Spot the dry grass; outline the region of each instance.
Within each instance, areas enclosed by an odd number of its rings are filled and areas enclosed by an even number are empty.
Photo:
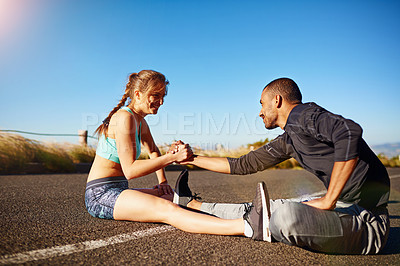
[[[12,134],[0,134],[0,174],[20,173],[25,172],[29,164],[35,163],[42,164],[48,172],[73,172],[75,168],[73,163],[92,162],[95,154],[95,149],[90,147],[83,147],[78,145],[53,143],[43,143],[22,137],[23,136]]]
[[[378,157],[381,161],[385,167],[400,167],[400,155],[389,159],[388,157],[383,154],[379,154]]]
[[[43,166],[47,172],[73,172],[75,169],[74,163],[91,163],[95,156],[95,148],[89,146],[85,147],[80,145],[76,145],[68,143],[44,143],[22,137],[22,136],[14,134],[8,134],[0,133],[0,174],[24,173],[30,164],[39,164]],[[203,150],[199,148],[193,147],[195,154],[204,156],[215,157],[230,157],[237,158],[248,153],[253,149],[257,149],[260,145],[264,145],[267,140],[250,144],[234,149]],[[400,160],[399,156],[390,159],[381,153],[378,157],[386,167],[400,167]],[[289,159],[273,167],[278,169],[301,168],[295,159]],[[169,145],[159,145],[160,153],[164,154],[169,150]],[[138,159],[147,159],[149,155],[143,151]],[[195,169],[192,165],[187,167]]]
[[[28,162],[33,162],[35,158],[35,151],[38,143],[31,140],[26,139],[18,135],[4,134],[0,134],[0,173],[8,173],[13,172],[14,169],[23,169]]]

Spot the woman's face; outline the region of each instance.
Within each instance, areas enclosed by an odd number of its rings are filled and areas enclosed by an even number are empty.
[[[163,91],[154,93],[150,93],[148,97],[147,108],[149,110],[147,110],[149,114],[157,114],[159,108],[164,102],[164,98],[166,94],[164,89]]]

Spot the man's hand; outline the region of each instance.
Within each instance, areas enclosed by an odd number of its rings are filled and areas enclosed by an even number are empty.
[[[336,206],[336,202],[333,202],[328,200],[324,197],[322,197],[320,198],[305,202],[302,202],[302,203],[319,209],[326,210],[333,210]]]
[[[347,161],[339,162],[335,162],[333,168],[329,185],[325,196],[321,198],[309,201],[303,203],[316,208],[326,210],[332,210],[335,208],[337,200],[338,200],[343,189],[346,183],[350,177],[354,170],[358,160],[358,157]]]

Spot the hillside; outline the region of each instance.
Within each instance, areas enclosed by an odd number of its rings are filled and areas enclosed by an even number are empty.
[[[371,146],[371,149],[377,154],[384,154],[388,157],[391,158],[400,155],[400,143],[386,143],[388,144],[375,145]]]

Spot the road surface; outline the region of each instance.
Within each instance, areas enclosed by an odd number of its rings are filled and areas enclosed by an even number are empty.
[[[214,264],[239,264],[308,265],[312,264],[357,265],[385,264],[400,265],[400,168],[393,168],[389,170],[392,187],[389,208],[391,223],[391,230],[388,243],[382,254],[363,256],[325,255],[278,243],[271,243],[255,241],[244,237],[202,235],[186,233],[167,225],[159,224],[104,220],[91,217],[86,211],[84,204],[84,193],[87,174],[27,175],[0,176],[0,264],[22,263],[35,264],[83,264],[87,265],[108,264]],[[252,200],[257,182],[266,181],[271,199],[288,198],[323,191],[322,183],[304,170],[268,170],[263,172],[247,176],[232,176],[203,171],[190,171],[190,182],[191,189],[200,194],[204,201],[213,202],[246,202]],[[150,187],[155,184],[156,178],[154,174],[130,181],[130,187]],[[171,171],[166,173],[170,184],[174,184],[179,172]]]

